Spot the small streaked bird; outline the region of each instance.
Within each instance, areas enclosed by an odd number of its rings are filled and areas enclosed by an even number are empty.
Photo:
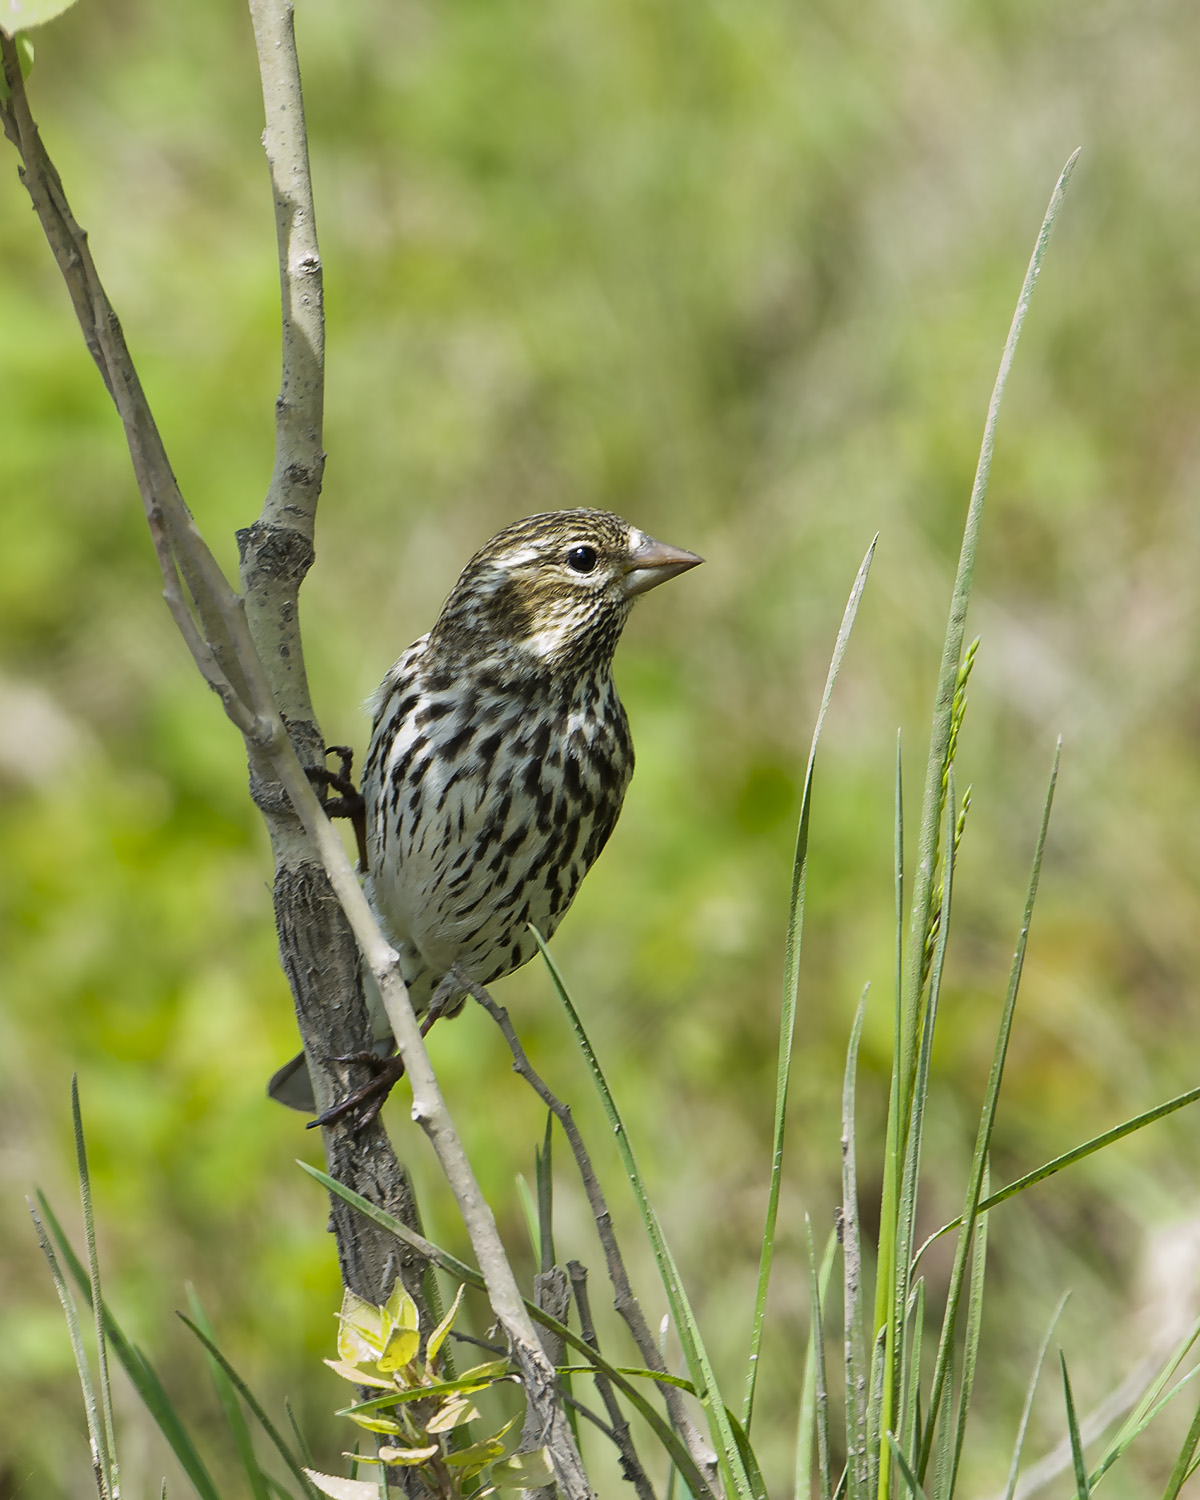
[[[636,597],[702,562],[698,555],[657,541],[612,513],[587,508],[532,515],[498,532],[466,565],[432,629],[399,657],[372,699],[373,731],[363,774],[367,891],[384,932],[397,951],[415,1010],[427,1020],[459,1013],[466,997],[450,970],[486,985],[527,963],[538,950],[530,926],[551,937],[614,828],[635,763],[628,722],[611,675],[614,650]],[[322,1121],[361,1107],[363,1121],[372,1117],[403,1069],[398,1057],[368,1057],[375,1077],[325,1114]],[[302,1053],[272,1078],[271,1095],[297,1108],[314,1108]],[[380,1006],[376,1036],[394,1046]]]

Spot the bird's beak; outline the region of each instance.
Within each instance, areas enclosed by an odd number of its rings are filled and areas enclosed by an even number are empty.
[[[624,581],[626,591],[631,597],[643,593],[703,562],[703,558],[692,552],[663,543],[651,538],[643,538],[639,545],[628,553],[625,563],[626,576]]]

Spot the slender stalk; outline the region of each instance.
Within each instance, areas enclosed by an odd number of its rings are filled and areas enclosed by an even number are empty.
[[[813,777],[820,735],[878,541],[878,535],[871,541],[852,586],[836,641],[810,746],[802,795],[794,859],[789,918],[785,944],[785,974],[781,1012],[771,1169],[742,1410],[742,1424],[748,1433],[752,1422],[759,1359],[773,1257],[782,1177],[787,1105],[793,1049],[805,896]]]
[[[629,1427],[617,1399],[611,1383],[603,1373],[595,1370],[593,1378],[611,1422],[610,1436],[620,1452],[623,1477],[634,1486],[640,1500],[654,1500],[654,1493],[647,1476],[639,1460],[631,1438]],[[572,1260],[566,1263],[572,1291],[579,1314],[581,1335],[586,1343],[598,1353],[599,1347],[591,1312],[587,1286],[587,1270],[580,1262]]]
[[[112,1500],[120,1500],[120,1481],[117,1460],[107,1342],[105,1330],[90,1175],[80,1107],[77,1075],[72,1074],[71,1099],[74,1139],[83,1220],[90,1295],[98,1360],[97,1381],[99,1387],[103,1427],[102,1466],[105,1472],[106,1491]]]
[[[605,1258],[606,1269],[614,1292],[614,1307],[625,1322],[647,1367],[660,1374],[669,1374],[662,1351],[647,1324],[638,1299],[634,1295],[612,1222],[612,1217],[589,1154],[569,1106],[559,1099],[534,1069],[513,1028],[507,1011],[494,1000],[487,988],[462,975],[460,981],[497,1024],[513,1056],[513,1070],[528,1083],[562,1127],[572,1151]],[[678,1389],[664,1383],[661,1390],[673,1425],[700,1469],[711,1474],[715,1467],[715,1458],[691,1420]]]
[[[1061,1296],[1043,1338],[1029,1383],[1015,1442],[1009,1473],[1003,1500],[1013,1500],[1016,1488],[1024,1442],[1031,1414],[1033,1402],[1041,1372],[1052,1335],[1070,1294],[1068,1292]]]
[[[846,1403],[847,1486],[849,1500],[866,1500],[869,1482],[869,1376],[862,1277],[855,1134],[856,1079],[859,1048],[869,985],[860,998],[848,1048],[843,1087],[842,1126],[842,1200],[841,1233],[843,1252],[843,1278]]]
[[[1002,1079],[1036,897],[1061,756],[1061,739],[1057,745],[1031,869],[1021,928],[1016,946],[978,1129],[969,1184],[943,1322],[929,1406],[929,1420],[917,1467],[918,1478],[924,1479],[943,1391],[948,1377],[957,1318],[974,1231],[980,1207],[997,1102]]]
[[[690,1374],[707,1419],[725,1485],[742,1500],[766,1500],[765,1488],[752,1453],[737,1441],[730,1414],[722,1398],[704,1342],[673,1255],[669,1247],[640,1170],[627,1131],[583,1023],[557,967],[536,929],[532,929],[595,1085],[615,1140],[653,1251]]]

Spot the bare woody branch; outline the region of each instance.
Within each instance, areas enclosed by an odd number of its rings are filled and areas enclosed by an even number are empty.
[[[646,1366],[660,1375],[669,1373],[630,1283],[612,1223],[611,1214],[586,1147],[574,1121],[571,1107],[558,1098],[532,1066],[513,1028],[507,1010],[496,1002],[487,989],[456,969],[458,980],[497,1023],[513,1057],[513,1070],[527,1082],[560,1123],[572,1149],[605,1256],[606,1269],[614,1292],[614,1307],[628,1327]],[[716,1458],[688,1414],[681,1391],[664,1383],[662,1392],[671,1421],[700,1472],[715,1482],[717,1469]]]
[[[538,1413],[557,1481],[566,1500],[589,1500],[591,1492],[556,1392],[554,1372],[535,1335],[497,1231],[438,1087],[394,952],[381,933],[339,839],[325,815],[280,716],[264,666],[251,635],[241,597],[232,590],[199,533],[180,494],[114,312],[97,275],[86,237],[72,216],[59,178],[43,147],[30,114],[14,43],[0,32],[0,50],[11,99],[1,107],[5,131],[21,153],[24,180],[74,302],[85,338],[122,418],[136,476],[169,594],[177,592],[170,581],[177,565],[191,595],[206,638],[183,622],[188,607],[181,597],[169,602],[197,664],[245,735],[249,751],[264,755],[315,849],[379,988],[412,1084],[412,1116],[427,1133],[462,1214],[495,1313],[508,1338],[532,1408]]]
[[[611,1422],[611,1436],[621,1456],[622,1473],[625,1479],[634,1485],[640,1500],[655,1500],[654,1492],[636,1454],[628,1424],[624,1416],[611,1383],[598,1369],[592,1375]],[[579,1314],[581,1335],[586,1343],[598,1353],[599,1347],[591,1312],[587,1286],[587,1269],[580,1261],[572,1260],[566,1263],[572,1291]]]

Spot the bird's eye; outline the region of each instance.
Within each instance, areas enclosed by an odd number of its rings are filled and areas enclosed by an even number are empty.
[[[566,562],[571,569],[580,574],[588,574],[595,569],[598,559],[597,552],[592,546],[580,545],[569,550],[566,556]]]

